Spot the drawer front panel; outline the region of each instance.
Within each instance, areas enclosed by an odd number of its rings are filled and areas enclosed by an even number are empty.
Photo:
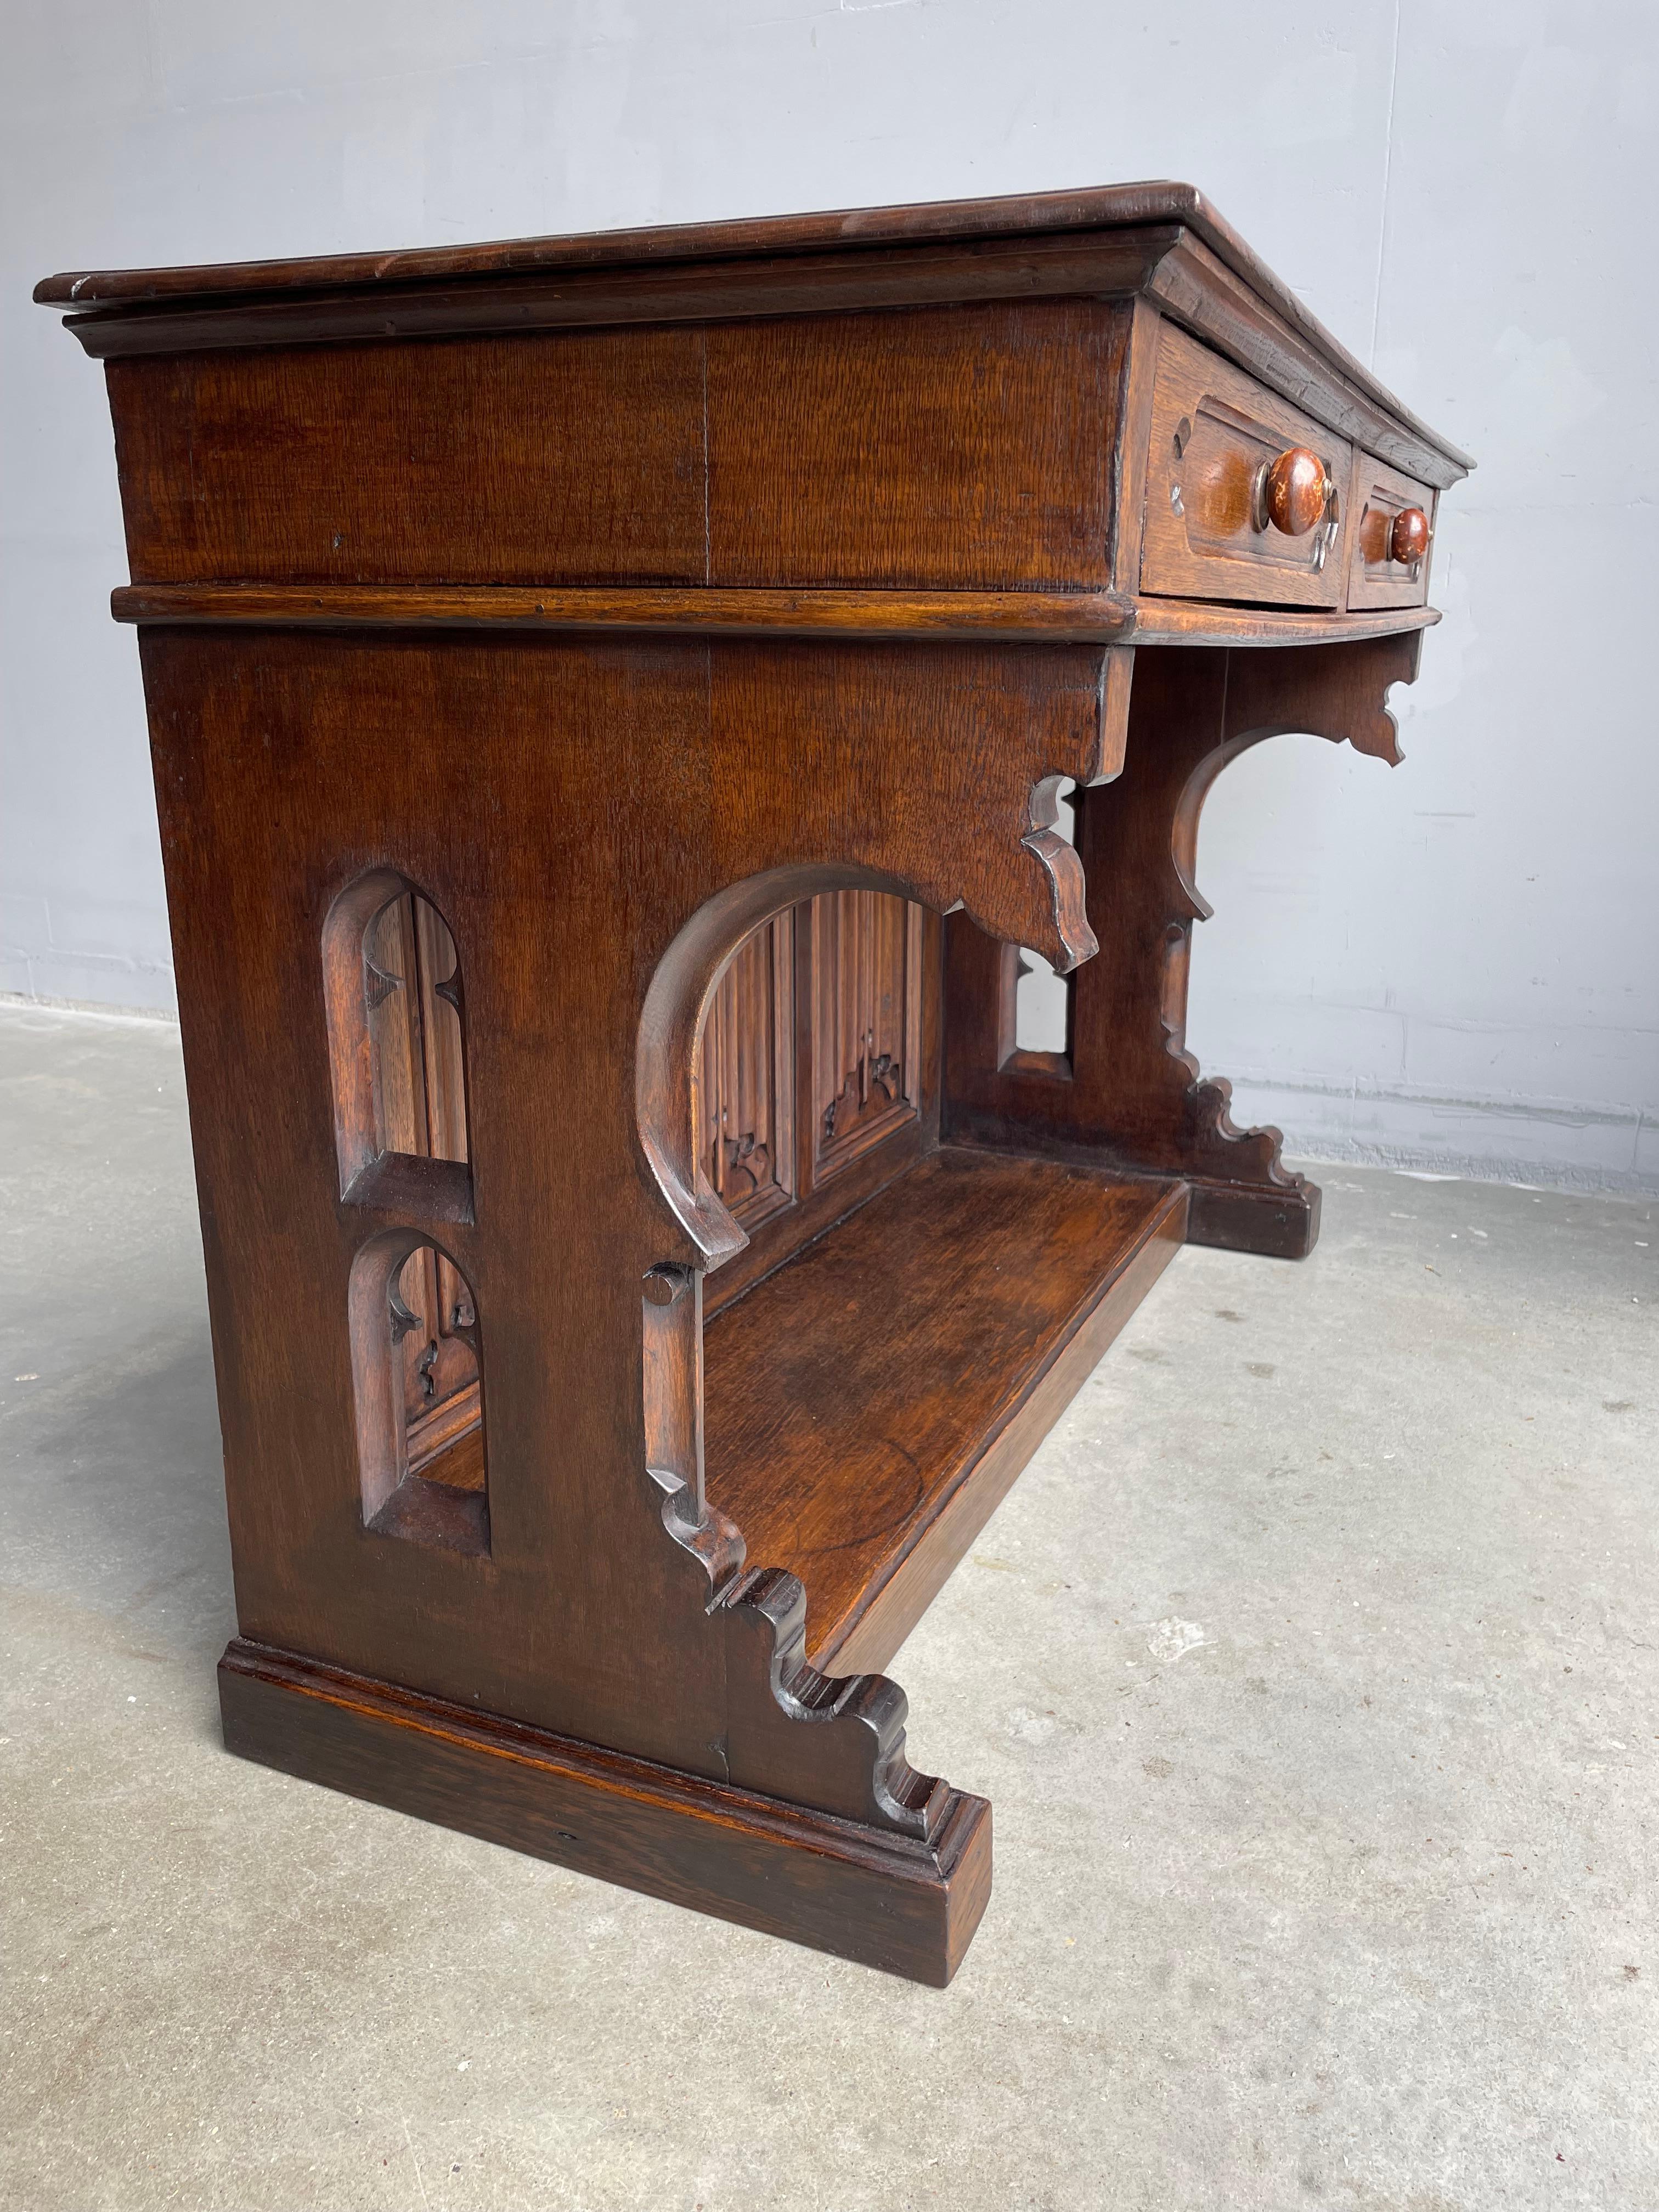
[[[1140,581],[1143,592],[1331,610],[1343,605],[1352,454],[1349,445],[1167,322],[1161,328],[1152,404]],[[1322,460],[1332,492],[1322,518],[1298,536],[1289,535],[1269,520],[1263,507],[1263,479],[1274,459],[1293,448],[1306,448]]]
[[[1436,503],[1435,492],[1363,452],[1355,453],[1350,506],[1352,517],[1346,603],[1350,610],[1404,608],[1426,604]],[[1429,550],[1416,562],[1393,557],[1397,517],[1414,508],[1428,518]]]

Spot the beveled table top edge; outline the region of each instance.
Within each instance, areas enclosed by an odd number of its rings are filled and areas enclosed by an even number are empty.
[[[59,272],[40,282],[33,297],[83,322],[180,311],[375,293],[593,270],[640,271],[684,264],[799,258],[852,249],[987,241],[1179,224],[1198,238],[1264,302],[1316,346],[1332,368],[1376,406],[1421,434],[1462,470],[1474,465],[1469,457],[1419,420],[1343,346],[1193,185],[1157,180],[1049,192],[514,239],[480,244],[131,270]]]

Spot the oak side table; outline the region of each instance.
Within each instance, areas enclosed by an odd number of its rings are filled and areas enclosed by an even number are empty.
[[[174,942],[223,1437],[240,1631],[220,1667],[225,1741],[243,1756],[727,1918],[934,1984],[951,1978],[989,1895],[990,1806],[906,1763],[903,1695],[881,1672],[1077,1387],[1183,1240],[1297,1258],[1317,1236],[1319,1196],[1182,1049],[1198,816],[1218,772],[1258,738],[1295,729],[1396,758],[1386,693],[1416,672],[1438,497],[1471,464],[1379,387],[1191,187],[1151,185],[315,260],[53,276],[37,289],[107,371],[131,563],[114,615],[138,626]],[[1013,1013],[1024,946],[1071,978],[1064,1049],[1022,1049]],[[1078,786],[1075,842],[1054,825]]]

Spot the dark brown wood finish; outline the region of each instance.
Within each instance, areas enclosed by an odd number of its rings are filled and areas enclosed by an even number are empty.
[[[1322,434],[1316,422],[1261,389],[1229,362],[1171,327],[1160,338],[1151,414],[1151,447],[1140,583],[1146,592],[1203,599],[1229,598],[1332,611],[1344,605],[1346,518],[1334,499],[1336,485],[1348,482],[1352,460],[1347,442]]]
[[[112,611],[118,621],[191,627],[220,623],[324,630],[374,628],[548,632],[595,629],[705,635],[1027,641],[1072,643],[1281,645],[1392,634],[1437,623],[1435,611],[1351,611],[1336,616],[1270,607],[1192,603],[1147,595],[1137,599],[1107,592],[1014,592],[697,588],[325,586],[313,587],[234,584],[125,586],[112,592]]]
[[[709,1501],[739,1525],[757,1554],[791,1571],[806,1589],[814,1665],[884,1666],[1186,1231],[1186,1189],[1180,1182],[1133,1180],[1036,1159],[945,1147],[930,1156],[734,1305],[706,1337]],[[836,1315],[833,1331],[816,1326],[823,1313]]]
[[[178,354],[209,338],[221,346],[301,342],[325,332],[357,339],[493,327],[519,331],[581,324],[820,312],[829,306],[899,306],[927,299],[1083,295],[1146,289],[1173,319],[1208,337],[1265,381],[1316,412],[1316,386],[1334,411],[1319,418],[1407,467],[1408,446],[1439,457],[1429,480],[1448,483],[1467,471],[1470,459],[1413,416],[1351,355],[1192,185],[1152,182],[995,199],[869,209],[430,249],[170,269],[58,274],[36,285],[35,300],[66,310],[76,336],[94,355],[142,350]]]
[[[293,1775],[752,1928],[939,1987],[950,1981],[989,1899],[991,1808],[984,1799],[951,1791],[929,1837],[895,1835],[380,1684],[237,1639],[219,1664],[224,1736],[228,1749]]]
[[[1199,808],[1218,769],[1272,730],[1308,728],[1392,758],[1386,689],[1415,672],[1435,501],[1466,459],[1397,405],[1184,185],[384,256],[50,280],[39,289],[107,366],[132,574],[114,609],[140,629],[192,1110],[241,1632],[221,1668],[227,1742],[265,1762],[740,1922],[937,1984],[953,1973],[989,1893],[989,1808],[909,1766],[890,1659],[1054,1419],[1184,1237],[1291,1255],[1312,1243],[1318,1194],[1280,1167],[1273,1132],[1237,1133],[1181,1043]],[[1012,1000],[1020,945],[1076,974],[1066,1054],[1018,1053]],[[1074,847],[1054,827],[1060,789],[1083,786]]]
[[[439,345],[299,346],[257,355],[212,351],[112,362],[108,370],[136,583],[247,578],[288,584],[675,584],[942,589],[1105,585],[1113,523],[1108,467],[1129,319],[1121,307],[1064,300],[921,309],[909,314],[568,332],[554,338],[469,337]]]
[[[1364,453],[1356,457],[1351,503],[1353,518],[1347,598],[1349,608],[1358,611],[1421,606],[1426,603],[1436,495],[1430,488]]]
[[[703,1021],[695,1114],[702,1133],[702,1173],[750,1241],[708,1279],[703,1305],[708,1319],[936,1146],[939,1109],[939,994],[943,935],[939,917],[888,893],[852,890],[826,893],[763,924],[744,939],[718,981]]]
[[[1123,775],[1080,795],[1076,838],[1087,882],[1090,923],[1106,951],[1072,978],[1069,1060],[1034,1070],[1007,1048],[1012,973],[1001,945],[962,917],[948,929],[945,1132],[950,1138],[1112,1164],[1124,1170],[1183,1176],[1192,1188],[1191,1239],[1285,1257],[1304,1256],[1317,1237],[1319,1193],[1279,1164],[1280,1133],[1233,1127],[1226,1082],[1204,1079],[1183,1042],[1192,926],[1211,912],[1195,882],[1197,833],[1203,802],[1222,769],[1255,742],[1287,729],[1314,732],[1394,763],[1396,732],[1384,704],[1389,687],[1415,678],[1419,637],[1411,634],[1259,654],[1166,648],[1138,665]]]

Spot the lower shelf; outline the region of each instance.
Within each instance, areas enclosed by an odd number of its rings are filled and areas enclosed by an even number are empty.
[[[827,1673],[880,1670],[891,1657],[1069,1400],[1184,1239],[1189,1194],[1182,1182],[1123,1178],[1060,1163],[951,1146],[930,1154],[864,1206],[709,1322],[704,1333],[708,1498],[743,1530],[750,1563],[793,1571],[807,1590],[808,1657]]]

